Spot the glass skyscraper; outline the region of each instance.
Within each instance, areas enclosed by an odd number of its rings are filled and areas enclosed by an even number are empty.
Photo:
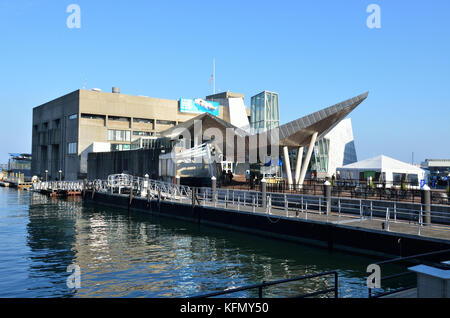
[[[250,125],[252,133],[257,133],[272,129],[273,128],[278,127],[280,123],[279,118],[279,98],[278,93],[266,91],[264,91],[252,97],[251,98],[251,120]]]

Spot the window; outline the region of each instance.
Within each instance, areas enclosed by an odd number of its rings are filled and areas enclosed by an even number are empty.
[[[133,135],[136,136],[152,136],[153,134],[152,132],[140,131],[133,131]]]
[[[166,125],[176,125],[176,122],[174,121],[161,120],[157,120],[157,124]]]
[[[130,150],[130,144],[111,144],[111,151],[121,151]]]
[[[152,124],[154,121],[151,119],[137,118],[133,118],[133,122],[137,123],[141,123]]]
[[[54,129],[60,128],[60,119],[57,119],[53,121],[53,128],[56,128]]]
[[[88,119],[99,119],[103,120],[107,117],[105,115],[89,114],[87,114],[83,113],[82,115],[81,113],[81,118]]]
[[[120,130],[108,130],[108,135],[107,137],[108,141],[130,141],[131,139],[131,133],[130,131]]]
[[[73,120],[78,118],[78,114],[73,114],[69,116],[69,120]]]
[[[46,123],[43,123],[43,128],[44,130],[48,129],[48,122],[44,122]]]
[[[401,185],[402,182],[406,181],[406,174],[400,173],[393,173],[393,184],[396,185]]]
[[[131,118],[127,117],[110,116],[109,116],[108,115],[108,119],[112,121],[119,121],[126,122],[130,122]]]
[[[407,177],[407,182],[412,185],[418,185],[419,183],[418,175],[416,174],[408,174]]]
[[[76,142],[74,143],[69,143],[68,146],[68,154],[77,154],[77,144]]]

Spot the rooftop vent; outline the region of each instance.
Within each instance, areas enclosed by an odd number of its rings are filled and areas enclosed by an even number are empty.
[[[101,89],[97,88],[92,88],[92,91],[101,92]]]
[[[119,94],[120,94],[120,88],[118,87],[112,87],[112,93]]]

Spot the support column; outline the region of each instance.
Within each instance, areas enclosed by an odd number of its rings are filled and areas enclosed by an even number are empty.
[[[323,189],[324,195],[326,202],[326,215],[330,215],[331,209],[331,199],[332,187],[331,183],[327,180],[324,184]]]
[[[298,185],[299,183],[301,166],[302,164],[303,155],[304,147],[299,147],[298,149],[296,166],[295,173],[295,184]]]
[[[428,185],[426,185],[422,188],[421,193],[421,200],[423,211],[423,224],[426,225],[430,225],[431,223],[431,196],[430,189]]]
[[[267,195],[267,186],[265,178],[264,177],[261,181],[261,185],[262,199],[262,207],[265,208],[267,207],[266,197]]]
[[[216,200],[216,195],[217,181],[215,176],[214,175],[211,179],[211,188],[212,202],[215,202]]]
[[[317,137],[318,133],[316,132],[315,131],[311,138],[310,144],[309,144],[306,156],[302,166],[302,169],[300,175],[299,181],[299,185],[302,186],[305,178],[308,166],[309,165],[312,153]]]
[[[287,178],[289,188],[291,188],[293,183],[292,179],[292,175],[289,156],[287,145],[284,147],[283,148],[283,158],[285,169],[285,171]]]

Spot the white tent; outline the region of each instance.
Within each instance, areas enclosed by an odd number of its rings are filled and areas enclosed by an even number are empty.
[[[372,171],[376,173],[380,173],[380,178],[387,183],[392,183],[395,181],[400,181],[402,177],[406,177],[407,181],[415,183],[416,182],[418,183],[425,178],[425,170],[413,165],[399,161],[383,155],[381,155],[376,157],[364,160],[338,168],[337,169],[341,179],[345,179],[360,180],[360,173]]]

